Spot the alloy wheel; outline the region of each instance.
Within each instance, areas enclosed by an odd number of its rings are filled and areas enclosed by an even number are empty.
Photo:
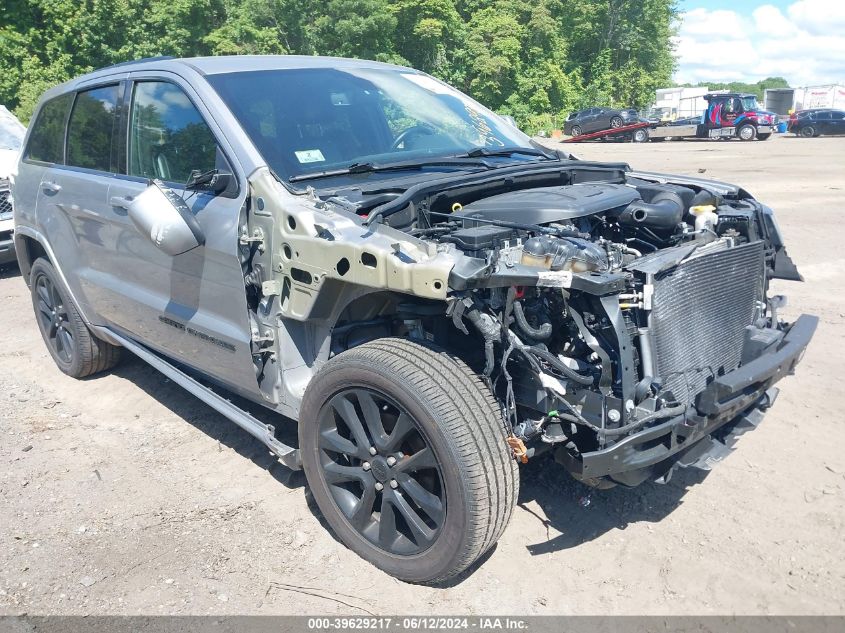
[[[415,555],[428,549],[437,540],[446,517],[446,499],[442,473],[432,447],[410,415],[392,399],[372,389],[352,388],[338,393],[323,405],[318,417],[319,432],[318,443],[321,474],[335,503],[350,525],[361,535],[377,547],[392,554],[403,556]]]
[[[52,281],[46,275],[40,275],[36,282],[37,308],[37,315],[48,343],[61,361],[65,363],[71,363],[73,359],[74,337],[69,320],[68,313],[61,295]]]

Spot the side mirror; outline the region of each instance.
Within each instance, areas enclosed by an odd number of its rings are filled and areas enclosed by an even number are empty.
[[[197,170],[192,172],[188,181],[185,186],[185,190],[210,192],[214,195],[219,195],[227,191],[234,179],[233,174],[214,169],[204,172]]]
[[[191,250],[205,243],[205,237],[199,224],[187,205],[179,195],[159,181],[153,180],[150,185],[128,205],[128,215],[141,233],[149,238],[154,245],[168,255],[175,256]]]

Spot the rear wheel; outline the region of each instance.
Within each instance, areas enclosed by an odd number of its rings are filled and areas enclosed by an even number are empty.
[[[388,338],[361,345],[331,359],[310,383],[303,401],[299,434],[304,471],[315,500],[329,525],[347,546],[368,561],[401,580],[424,583],[438,583],[466,569],[497,541],[509,520],[518,492],[518,469],[506,444],[503,418],[491,391],[463,362],[445,353],[404,339]]]
[[[737,135],[741,140],[746,141],[750,141],[755,139],[756,135],[756,128],[750,124],[746,124],[739,127],[737,131]]]
[[[622,127],[623,123],[622,118],[618,116],[615,116],[610,119],[610,124],[611,128],[615,129],[616,128]]]
[[[638,143],[647,142],[649,139],[649,133],[647,129],[643,128],[644,129],[639,129],[634,131],[633,136],[633,142]]]
[[[816,135],[816,130],[812,125],[808,125],[800,128],[800,135],[804,137],[812,137]]]
[[[30,275],[30,285],[33,305],[39,329],[50,353],[59,369],[66,374],[76,378],[80,378],[103,371],[116,365],[120,358],[120,348],[97,338],[90,332],[63,286],[52,264],[41,257],[33,264]]]

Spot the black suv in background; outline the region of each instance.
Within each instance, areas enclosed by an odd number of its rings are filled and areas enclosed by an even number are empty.
[[[638,112],[633,109],[619,109],[595,107],[570,113],[564,126],[564,134],[575,136],[587,133],[613,129],[639,122],[640,118]]]
[[[797,111],[791,115],[788,124],[788,131],[800,136],[811,137],[822,135],[840,135],[845,134],[845,111],[833,109],[812,109]]]

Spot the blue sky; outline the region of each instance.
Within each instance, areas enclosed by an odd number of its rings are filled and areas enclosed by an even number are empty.
[[[678,64],[675,79],[680,82],[755,81],[770,76],[784,76],[795,87],[831,83],[845,83],[845,0],[679,0],[680,21],[678,36],[675,41]]]

